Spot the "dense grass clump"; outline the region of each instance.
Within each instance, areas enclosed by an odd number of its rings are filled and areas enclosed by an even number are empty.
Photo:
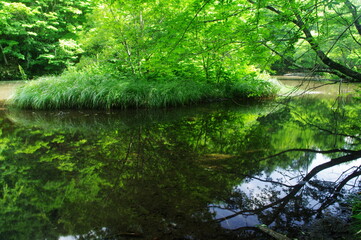
[[[60,76],[43,77],[35,81],[31,81],[19,88],[12,99],[12,103],[15,107],[30,109],[55,109],[88,108],[107,109],[111,108],[150,107],[148,108],[174,106],[188,104],[208,100],[231,98],[243,98],[268,96],[274,94],[276,89],[269,81],[244,79],[242,81],[231,83],[217,83],[201,82],[188,79],[172,79],[168,81],[159,81],[131,78],[123,76],[117,76],[109,74],[94,74],[94,72],[67,72]]]

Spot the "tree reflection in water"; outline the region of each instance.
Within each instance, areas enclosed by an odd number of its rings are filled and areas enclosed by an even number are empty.
[[[256,224],[264,224],[271,227],[277,231],[285,233],[290,237],[296,237],[300,239],[353,239],[357,236],[348,234],[349,227],[347,222],[350,211],[348,197],[352,196],[360,198],[357,194],[361,187],[359,177],[361,175],[359,137],[360,122],[354,117],[359,115],[361,108],[354,102],[343,103],[342,109],[338,104],[340,100],[345,100],[340,98],[336,102],[326,101],[316,101],[312,99],[295,100],[288,107],[294,121],[303,126],[310,126],[316,133],[311,139],[319,138],[318,134],[327,134],[326,140],[330,143],[311,144],[312,148],[290,148],[268,156],[260,160],[275,158],[279,159],[292,157],[295,162],[303,162],[302,158],[312,165],[299,168],[279,169],[270,173],[264,173],[259,176],[245,176],[247,184],[242,184],[232,190],[233,197],[227,199],[219,205],[213,204],[212,209],[218,214],[216,221],[236,232],[248,231],[252,229],[257,230]],[[306,100],[308,111],[298,102]],[[294,157],[296,153],[302,154],[300,158]],[[243,219],[251,219],[250,225]],[[309,111],[310,108],[318,109],[318,111]]]
[[[258,177],[254,176],[247,176],[248,184],[244,184],[233,190],[233,197],[225,200],[221,205],[212,205],[212,209],[217,212],[220,209],[229,211],[222,217],[218,216],[216,221],[223,223],[238,218],[243,219],[252,218],[251,225],[244,221],[236,220],[232,229],[234,231],[257,229],[256,224],[264,224],[273,227],[276,231],[288,233],[289,236],[300,238],[299,234],[308,228],[302,228],[304,224],[314,223],[316,218],[324,218],[326,209],[326,216],[340,217],[340,219],[333,219],[331,223],[333,227],[327,229],[328,233],[316,233],[323,238],[328,235],[333,238],[344,238],[343,234],[347,233],[349,229],[343,229],[347,224],[341,221],[350,214],[350,209],[346,202],[342,202],[347,195],[358,190],[357,180],[350,184],[351,180],[361,176],[361,166],[353,166],[343,172],[333,182],[326,178],[321,180],[317,178],[317,174],[339,165],[361,158],[361,151],[336,150],[322,151],[308,150],[304,149],[303,152],[322,153],[341,153],[345,154],[344,156],[333,158],[326,162],[316,166],[307,172],[298,172],[290,170],[273,173],[269,176]],[[333,225],[338,221],[344,225],[340,226]],[[348,183],[347,191],[344,189]],[[241,226],[235,227],[240,222]],[[305,237],[316,237],[313,235]],[[338,202],[336,206],[332,205]],[[298,149],[294,151],[302,151]],[[222,224],[226,226],[229,224]]]
[[[356,102],[348,102],[339,107],[331,100],[307,99],[295,99],[286,106],[278,107],[261,104],[240,107],[223,104],[207,108],[201,107],[191,109],[117,112],[24,112],[10,111],[0,117],[0,158],[2,162],[0,180],[3,187],[1,192],[0,239],[57,239],[61,236],[71,235],[78,239],[122,239],[126,238],[167,239],[266,239],[270,233],[281,233],[289,237],[310,238],[317,236],[318,232],[312,232],[309,227],[316,224],[315,218],[349,211],[346,199],[349,193],[358,191],[360,168],[359,131],[361,127],[357,117],[361,111]],[[345,237],[345,233],[333,227],[328,233]],[[260,230],[257,224],[264,224],[268,227]],[[328,178],[332,171],[339,176]]]

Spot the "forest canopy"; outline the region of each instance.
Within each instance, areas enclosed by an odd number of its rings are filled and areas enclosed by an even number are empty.
[[[288,72],[299,72],[314,73],[328,77],[353,81],[361,81],[360,47],[361,43],[360,4],[355,0],[298,1],[294,0],[283,1],[223,0],[186,0],[182,1],[138,0],[127,1],[115,0],[100,0],[74,1],[25,1],[21,3],[1,2],[0,7],[2,36],[0,44],[4,69],[1,73],[4,77],[6,72],[15,69],[24,79],[36,75],[55,74],[67,69],[68,73],[57,79],[64,82],[74,82],[74,75],[88,76],[93,75],[108,79],[106,85],[110,86],[109,82],[129,82],[140,81],[144,83],[155,82],[159,83],[179,81],[208,84],[206,92],[209,88],[216,89],[217,94],[211,93],[214,98],[232,97],[267,96],[275,92],[265,80],[264,73],[277,74]],[[96,77],[89,82],[106,83]],[[209,97],[203,95],[193,98],[197,101]],[[143,92],[139,95],[151,95],[151,92]],[[137,102],[132,105],[144,105]],[[113,96],[103,95],[109,99]]]
[[[202,0],[169,1],[141,0],[124,1],[116,0],[84,0],[80,1],[68,0],[45,0],[25,1],[0,1],[0,31],[1,66],[1,78],[11,78],[11,74],[19,73],[18,64],[22,67],[28,76],[58,73],[79,60],[80,55],[84,55],[83,66],[92,61],[112,63],[116,69],[129,71],[138,75],[147,74],[153,77],[164,74],[176,74],[173,68],[184,74],[202,71],[205,78],[219,80],[235,74],[247,74],[256,68],[274,73],[295,70],[325,72],[359,81],[361,33],[360,14],[360,5],[357,0],[297,1],[230,0],[226,1]]]
[[[38,76],[46,74],[57,74],[64,70],[64,68],[73,64],[78,61],[79,56],[83,52],[77,40],[82,27],[86,20],[85,14],[90,12],[92,4],[90,0],[85,0],[79,1],[73,0],[57,1],[39,0],[35,1],[27,0],[22,1],[0,1],[0,52],[1,56],[0,65],[0,79],[8,80],[15,79],[19,79],[21,76],[20,66],[28,77]]]

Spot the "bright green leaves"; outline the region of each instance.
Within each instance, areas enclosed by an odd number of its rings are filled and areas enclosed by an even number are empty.
[[[74,40],[72,39],[60,39],[58,45],[55,49],[55,52],[52,53],[48,53],[39,55],[39,59],[46,59],[48,62],[50,64],[61,67],[65,64],[66,66],[70,66],[74,64],[78,60],[79,56],[83,51],[79,44]]]
[[[250,4],[245,1],[234,2],[230,1],[204,1],[189,0],[180,1],[111,1],[112,4],[102,4],[90,17],[92,28],[82,37],[84,48],[88,57],[95,59],[99,62],[111,61],[117,70],[135,75],[139,78],[163,80],[178,78],[198,81],[221,82],[240,79],[249,73],[243,69],[251,70],[258,67],[262,64],[254,61],[255,56],[250,49],[245,48],[243,42],[247,41],[253,33],[254,28],[249,27],[247,20],[253,15],[249,12]],[[265,50],[259,54],[265,54]],[[263,58],[258,56],[258,60]]]
[[[46,142],[41,141],[37,141],[34,145],[25,145],[23,148],[19,149],[14,153],[18,154],[22,154],[20,153],[27,154],[32,154],[38,150],[44,148],[48,148],[48,143]]]
[[[32,9],[27,7],[26,5],[22,3],[10,2],[6,2],[2,1],[0,3],[2,6],[2,7],[1,13],[6,15],[11,16],[12,20],[15,21],[20,21],[25,20],[29,17],[31,17],[35,15],[36,13],[40,13],[36,10],[32,10]]]
[[[265,28],[260,37],[262,44],[266,46],[282,59],[281,65],[274,66],[275,70],[282,71],[296,69],[303,71],[306,69],[321,68],[320,72],[324,72],[327,69],[332,69],[325,72],[339,71],[338,76],[342,76],[359,81],[360,75],[356,72],[360,70],[359,63],[360,49],[360,35],[357,30],[357,25],[359,13],[358,5],[356,2],[352,5],[349,1],[299,1],[294,0],[290,1],[284,1],[272,0],[274,1],[254,1],[254,7],[258,6],[259,19]],[[339,65],[345,65],[346,69]],[[353,6],[350,9],[349,4]],[[250,21],[251,24],[255,21]],[[267,2],[266,5],[262,3]]]
[[[0,42],[2,58],[5,64],[8,64],[12,58],[16,58],[24,61],[26,57],[24,52],[22,50],[23,46],[22,40],[29,37],[36,36],[37,34],[30,30],[34,27],[30,19],[40,12],[33,10],[29,8],[25,5],[21,3],[14,3],[0,2]]]
[[[95,0],[32,1],[24,0],[20,2],[0,1],[0,61],[6,65],[22,66],[29,76],[47,73],[57,73],[79,61],[79,56],[83,53],[82,44],[86,55],[83,65],[93,62],[104,64],[105,69],[110,66],[110,72],[119,72],[145,79],[165,79],[180,78],[219,82],[242,78],[254,69],[270,70],[273,63],[278,61],[278,65],[273,65],[274,70],[281,71],[296,68],[311,68],[320,62],[313,50],[318,49],[324,51],[329,57],[356,71],[360,68],[360,37],[356,29],[357,17],[359,12],[357,1],[285,1],[277,0],[267,1],[261,0],[255,1],[169,0],[171,1],[137,0],[126,1],[116,0],[101,1]],[[305,28],[312,34],[311,40],[304,32]],[[81,31],[80,44],[76,42]],[[93,8],[97,10],[89,14]]]
[[[30,76],[47,73],[55,73],[63,70],[66,66],[71,65],[78,61],[78,58],[82,51],[78,43],[75,42],[77,32],[82,30],[81,24],[85,21],[84,15],[91,10],[90,0],[76,1],[69,0],[58,3],[51,1],[40,0],[35,4],[30,1],[23,1],[20,3],[9,1],[4,1],[0,2],[0,52],[1,56],[0,60],[7,68],[15,66],[21,65],[27,74]],[[20,78],[19,72],[13,71],[14,76],[1,75],[6,73],[0,68],[0,78]]]

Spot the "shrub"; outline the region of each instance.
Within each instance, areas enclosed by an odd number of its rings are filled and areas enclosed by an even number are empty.
[[[353,215],[354,221],[352,225],[353,230],[355,233],[356,238],[354,239],[361,239],[361,197],[359,196],[353,200]]]

